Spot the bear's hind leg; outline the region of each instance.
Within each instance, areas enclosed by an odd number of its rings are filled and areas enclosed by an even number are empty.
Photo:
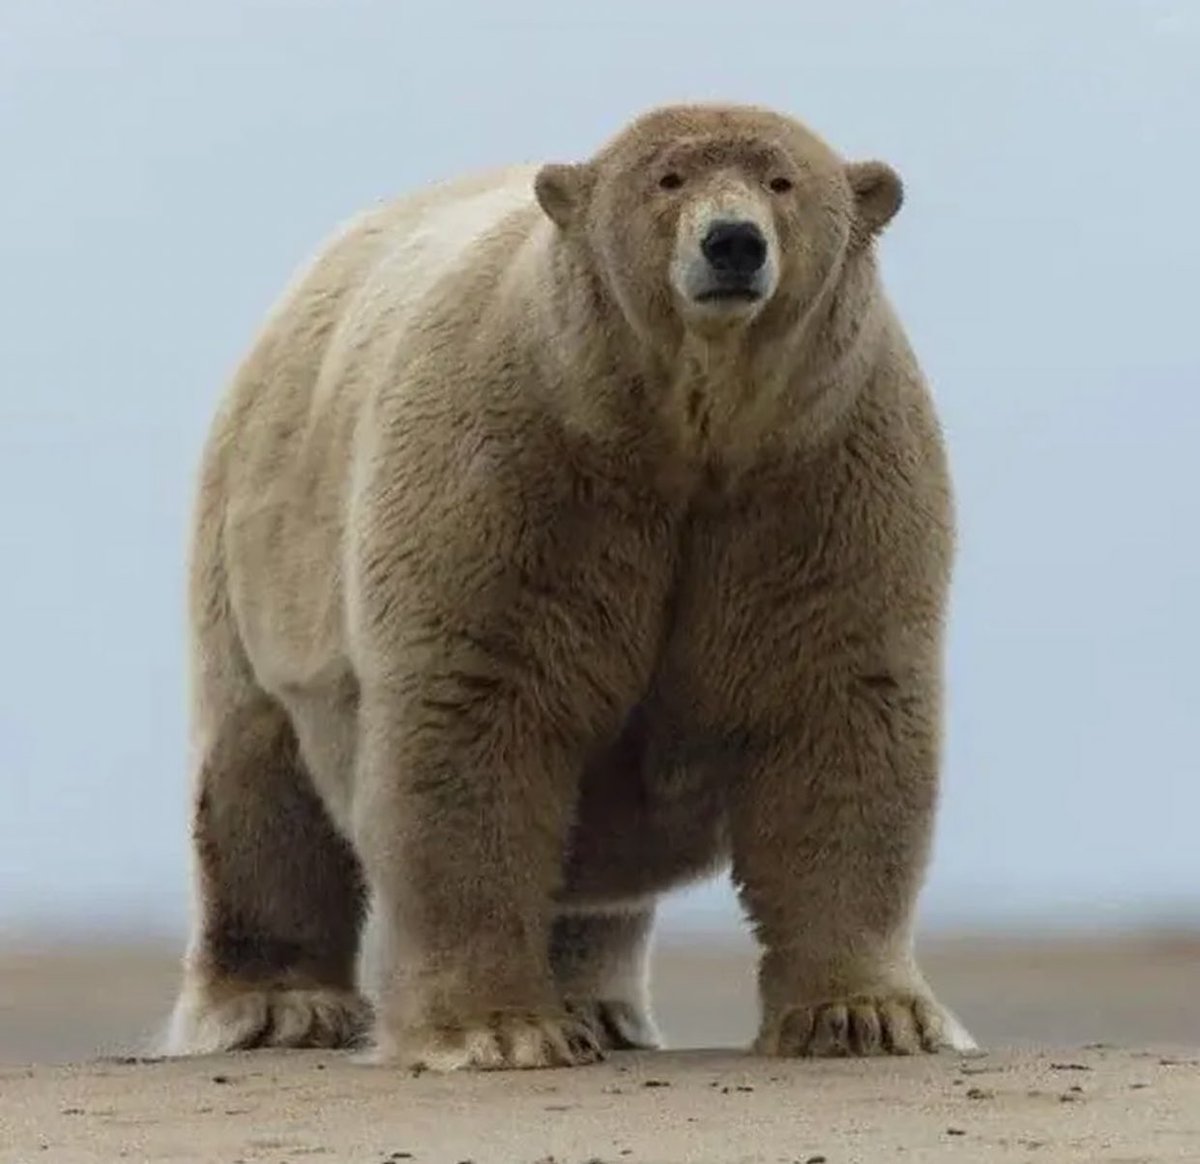
[[[559,991],[568,1010],[588,1022],[601,1046],[607,1049],[658,1049],[662,1040],[651,1015],[648,984],[649,958],[655,907],[651,904],[617,912],[566,914],[557,917],[551,935],[551,961]]]
[[[355,966],[365,896],[357,858],[331,822],[304,769],[291,723],[278,704],[246,683],[238,706],[209,721],[196,779],[192,836],[198,899],[182,985],[163,1048],[170,1055],[202,1054],[257,1047],[330,1047],[354,1045],[366,1031],[370,1010],[355,989]]]

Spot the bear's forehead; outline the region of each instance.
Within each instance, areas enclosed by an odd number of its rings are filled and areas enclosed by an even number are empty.
[[[652,110],[632,122],[609,142],[600,155],[616,156],[628,163],[646,163],[661,159],[702,164],[739,162],[749,165],[769,165],[784,155],[799,163],[835,162],[834,152],[802,123],[772,111],[746,106],[668,106]]]
[[[699,165],[739,163],[753,167],[765,166],[779,161],[780,157],[788,153],[785,142],[751,134],[715,133],[682,136],[666,142],[651,143],[642,151],[647,160],[655,158],[674,163]]]

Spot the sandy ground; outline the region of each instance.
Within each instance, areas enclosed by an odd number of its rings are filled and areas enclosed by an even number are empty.
[[[915,1161],[1070,1161],[1105,1162],[1200,1161],[1200,936],[1084,942],[967,940],[926,943],[922,960],[941,992],[988,1049],[983,1057],[789,1063],[760,1061],[731,1049],[746,1043],[754,1026],[753,953],[748,943],[664,942],[655,961],[656,1010],[673,1049],[661,1054],[618,1056],[598,1067],[563,1071],[437,1077],[355,1066],[346,1056],[324,1053],[256,1053],[185,1062],[133,1061],[169,1004],[176,976],[175,951],[158,948],[44,949],[0,954],[0,1164],[21,1161],[326,1161],[503,1164],[675,1164]]]

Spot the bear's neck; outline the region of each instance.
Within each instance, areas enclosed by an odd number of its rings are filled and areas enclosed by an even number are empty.
[[[764,459],[809,454],[834,439],[875,372],[890,313],[871,267],[832,287],[827,297],[793,319],[788,327],[736,328],[724,334],[683,332],[673,350],[659,355],[657,384],[648,397],[657,401],[659,421],[675,441],[679,457],[691,464],[722,470],[733,477]]]
[[[783,322],[705,330],[643,328],[628,318],[597,278],[585,286],[581,270],[568,262],[557,267],[559,293],[542,302],[553,305],[532,339],[548,361],[553,393],[574,428],[583,429],[602,442],[656,462],[669,457],[684,474],[715,474],[730,481],[763,460],[809,451],[832,438],[873,373],[890,314],[870,255],[840,271],[817,302]]]
[[[770,427],[776,394],[764,380],[761,358],[751,345],[749,334],[741,330],[736,334],[717,336],[685,332],[675,350],[662,360],[658,376],[657,417],[685,462],[699,466],[722,467],[752,461]]]

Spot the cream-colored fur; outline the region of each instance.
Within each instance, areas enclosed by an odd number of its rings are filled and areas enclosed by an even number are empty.
[[[446,1069],[584,1063],[611,1047],[658,1045],[645,976],[656,896],[729,865],[763,947],[761,1053],[862,1054],[970,1046],[970,1036],[934,999],[912,957],[912,923],[935,811],[940,743],[942,633],[953,541],[951,495],[939,430],[922,376],[876,275],[873,241],[901,205],[900,180],[881,163],[847,164],[798,122],[761,109],[692,105],[651,111],[583,164],[514,169],[445,185],[366,214],[338,233],[273,311],[222,403],[202,462],[191,567],[197,916],[169,1046],[177,1054],[240,1046],[354,1043],[372,1021],[354,967],[368,898],[376,920],[373,1057]]]

